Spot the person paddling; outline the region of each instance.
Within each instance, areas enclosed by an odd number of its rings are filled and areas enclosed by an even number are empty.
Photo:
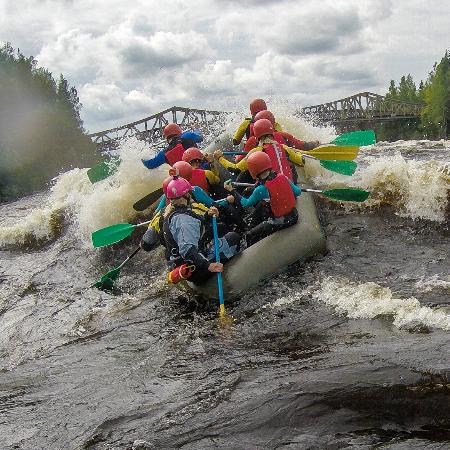
[[[263,110],[267,110],[267,106],[265,100],[258,98],[252,100],[249,106],[251,117],[249,118],[245,118],[238,128],[233,138],[233,145],[239,145],[245,135],[247,140],[253,133],[253,126],[255,119],[256,114]],[[275,128],[281,132],[281,128],[278,124],[274,124]]]
[[[144,166],[150,169],[154,169],[166,163],[172,166],[178,161],[181,161],[185,150],[192,147],[196,147],[198,143],[202,142],[203,138],[198,132],[192,131],[183,132],[179,125],[171,123],[164,127],[163,134],[169,144],[165,149],[158,152],[156,156],[150,159],[142,160]]]
[[[210,217],[220,215],[216,207],[210,207],[204,216],[194,213],[191,207],[192,199],[192,187],[188,181],[183,178],[175,176],[173,180],[167,186],[167,196],[171,203],[165,209],[163,223],[163,233],[166,244],[166,258],[168,262],[169,274],[169,281],[174,282],[179,281],[183,278],[187,278],[194,283],[202,283],[215,273],[223,271],[223,263],[214,263],[214,247],[211,242]],[[219,239],[221,259],[226,262],[239,251],[241,236],[235,232],[229,232]]]
[[[249,155],[247,162],[248,169],[253,179],[257,180],[258,184],[249,198],[242,197],[233,187],[231,183],[225,183],[224,187],[239,201],[244,208],[252,206],[257,206],[252,216],[251,220],[253,228],[247,233],[246,238],[247,246],[250,246],[267,236],[277,231],[295,224],[298,220],[298,213],[296,207],[296,197],[301,196],[301,189],[297,186],[285,175],[281,173],[276,173],[272,168],[272,161],[266,153],[259,151]]]
[[[205,192],[210,193],[211,189],[212,188],[219,185],[220,181],[220,178],[217,170],[213,168],[212,170],[204,169],[203,170],[202,165],[205,161],[205,156],[199,149],[195,147],[191,147],[186,150],[182,156],[182,160],[186,162],[192,166],[192,172],[190,181],[193,185],[201,187]]]
[[[305,141],[298,139],[291,134],[285,131],[282,131],[280,126],[276,122],[275,117],[271,111],[267,110],[264,110],[259,112],[255,115],[254,120],[256,122],[261,119],[265,119],[269,120],[274,128],[273,137],[278,143],[300,150],[311,150],[320,145],[320,141]],[[252,132],[244,147],[244,151],[247,152],[258,146],[258,141],[254,133],[252,127]]]
[[[298,153],[292,148],[285,145],[281,144],[274,139],[274,129],[272,123],[267,119],[261,119],[254,123],[253,131],[255,136],[259,143],[258,147],[256,147],[249,152],[250,155],[256,152],[263,152],[268,155],[272,163],[272,167],[275,172],[283,174],[293,181],[296,170],[291,168],[291,162],[298,165],[303,165],[302,155]],[[243,172],[247,171],[247,161],[249,156],[247,156],[242,160],[237,163],[233,163],[224,158],[222,151],[218,150],[213,154],[223,166],[228,169],[234,169]]]

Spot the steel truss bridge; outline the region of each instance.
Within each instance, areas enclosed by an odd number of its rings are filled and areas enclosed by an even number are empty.
[[[118,127],[88,135],[100,151],[111,150],[115,149],[120,141],[126,138],[133,136],[152,144],[165,142],[162,132],[165,126],[169,123],[178,123],[182,129],[199,129],[206,133],[212,128],[220,130],[225,120],[227,113],[216,111],[212,111],[179,107],[174,106],[161,112],[152,115],[143,119]]]
[[[368,92],[363,92],[335,101],[303,108],[296,113],[316,123],[324,123],[331,124],[342,131],[369,128],[375,123],[403,119],[413,119],[419,117],[424,105],[388,99],[383,96]],[[225,112],[185,108],[175,106],[143,119],[118,127],[88,135],[101,151],[114,149],[122,139],[133,136],[153,144],[164,142],[162,131],[166,124],[173,122],[186,129],[200,129],[206,133],[212,129],[220,131],[229,113]]]

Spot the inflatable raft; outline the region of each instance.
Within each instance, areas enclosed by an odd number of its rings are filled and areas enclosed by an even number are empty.
[[[236,297],[242,292],[263,281],[279,273],[295,262],[303,261],[325,251],[326,245],[325,235],[319,221],[313,194],[303,192],[297,199],[297,208],[299,212],[299,219],[296,225],[277,232],[265,238],[248,248],[225,264],[223,275],[223,286],[225,299]],[[213,299],[218,299],[217,279],[214,275],[206,283],[199,285],[187,282],[178,285],[196,294]],[[297,167],[299,184],[303,185],[307,183],[304,167]],[[316,163],[306,160],[306,170],[308,170],[308,165]]]

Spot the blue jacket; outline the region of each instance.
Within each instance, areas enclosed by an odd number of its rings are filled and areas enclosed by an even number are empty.
[[[182,144],[185,149],[192,147],[196,147],[198,142],[199,143],[203,141],[203,137],[199,132],[191,131],[186,131],[181,134]],[[155,157],[146,160],[142,160],[143,164],[149,169],[154,169],[166,163],[165,153],[165,149],[159,151]]]

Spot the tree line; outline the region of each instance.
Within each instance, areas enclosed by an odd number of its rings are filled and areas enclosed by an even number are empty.
[[[417,87],[411,75],[402,76],[398,85],[392,79],[386,96],[386,100],[395,100],[425,104],[420,117],[412,119],[400,119],[374,126],[378,140],[417,139],[436,139],[450,137],[450,54],[448,49],[440,62],[436,62],[426,81],[421,81]]]
[[[85,133],[80,115],[81,104],[76,89],[69,84],[62,74],[56,80],[47,69],[38,66],[34,58],[25,56],[18,50],[16,50],[7,42],[0,49],[0,200],[19,196],[41,188],[53,177],[62,171],[74,166],[89,165],[96,160],[95,147]]]

